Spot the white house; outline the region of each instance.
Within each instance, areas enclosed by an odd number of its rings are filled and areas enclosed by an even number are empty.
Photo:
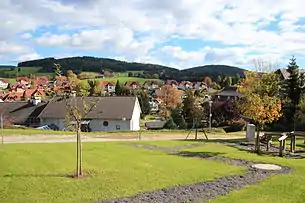
[[[8,84],[5,80],[1,79],[0,80],[0,89],[6,89],[8,86]]]
[[[95,105],[92,109],[87,115],[84,120],[88,121],[86,125],[89,130],[94,132],[103,131],[136,131],[140,130],[140,118],[141,110],[139,102],[137,97],[89,97],[85,99],[85,104],[88,106],[95,104]],[[66,101],[62,99],[57,99],[53,101],[50,101],[47,105],[42,111],[38,117],[41,125],[54,125],[58,127],[58,129],[62,130],[66,128],[65,122],[66,112]],[[73,97],[68,99],[69,104],[71,102],[75,104],[78,108],[82,109],[84,101],[78,97]]]

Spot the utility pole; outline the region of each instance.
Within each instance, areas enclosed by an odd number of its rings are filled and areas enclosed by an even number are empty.
[[[3,111],[1,114],[1,140],[2,146],[4,144],[4,140],[3,129]]]
[[[209,111],[210,109],[209,116],[209,130],[211,133],[212,129],[212,125],[211,127],[212,121],[212,105],[213,101],[210,100],[209,103]]]

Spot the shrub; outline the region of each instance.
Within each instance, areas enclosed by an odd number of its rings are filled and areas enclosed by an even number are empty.
[[[224,130],[228,133],[229,132],[233,132],[244,131],[246,128],[247,121],[246,123],[243,119],[239,119],[241,120],[235,121],[230,122],[229,126],[225,127],[224,126]]]
[[[170,119],[165,123],[164,128],[165,129],[177,129],[178,128],[172,117],[170,117]]]

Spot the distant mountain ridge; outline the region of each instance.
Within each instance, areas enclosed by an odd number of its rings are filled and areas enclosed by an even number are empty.
[[[198,81],[202,81],[204,77],[209,76],[215,81],[218,75],[230,77],[236,77],[236,75],[244,76],[245,69],[238,68],[238,67],[223,65],[210,65],[200,66],[182,70],[179,70],[175,68],[160,65],[156,64],[149,64],[130,62],[121,61],[113,59],[105,58],[101,58],[84,56],[82,57],[73,57],[57,59],[53,58],[47,58],[29,61],[22,62],[18,63],[18,67],[42,67],[41,72],[53,72],[53,64],[57,63],[61,64],[63,71],[70,70],[77,72],[87,71],[98,72],[102,72],[105,70],[116,72],[141,71],[147,74],[153,75],[154,74],[158,74],[159,78],[164,80],[169,79],[175,79],[179,81],[183,80]]]

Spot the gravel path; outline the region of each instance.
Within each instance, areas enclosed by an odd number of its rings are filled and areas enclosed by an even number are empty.
[[[194,157],[223,162],[234,165],[246,167],[248,169],[245,175],[235,175],[219,178],[212,181],[198,183],[189,185],[172,187],[139,194],[131,197],[120,198],[102,201],[98,201],[95,203],[143,203],[141,202],[150,203],[173,203],[196,202],[206,201],[221,196],[226,195],[234,190],[238,190],[246,186],[255,184],[262,180],[266,179],[270,174],[286,174],[292,171],[290,168],[284,167],[280,170],[276,171],[259,170],[251,166],[257,163],[239,159],[233,159],[224,157],[214,156],[212,154],[208,154],[187,152],[177,152],[184,148],[198,147],[203,143],[199,143],[171,148],[165,148],[156,146],[142,145],[135,143],[128,143],[126,144],[145,149],[162,151],[170,154],[175,153],[180,156],[187,157]]]
[[[229,146],[242,150],[249,152],[253,152],[255,148],[255,145],[250,143],[230,143],[226,142],[228,143],[222,143]],[[271,145],[270,149],[269,147],[269,152],[265,151],[267,150],[267,148],[265,144],[262,144],[261,147],[261,152],[264,153],[271,155],[278,156],[279,152],[279,147],[275,146],[276,145]],[[302,151],[298,150],[298,152],[292,153],[288,152],[283,156],[284,158],[293,159],[304,159],[305,157],[305,151]]]

